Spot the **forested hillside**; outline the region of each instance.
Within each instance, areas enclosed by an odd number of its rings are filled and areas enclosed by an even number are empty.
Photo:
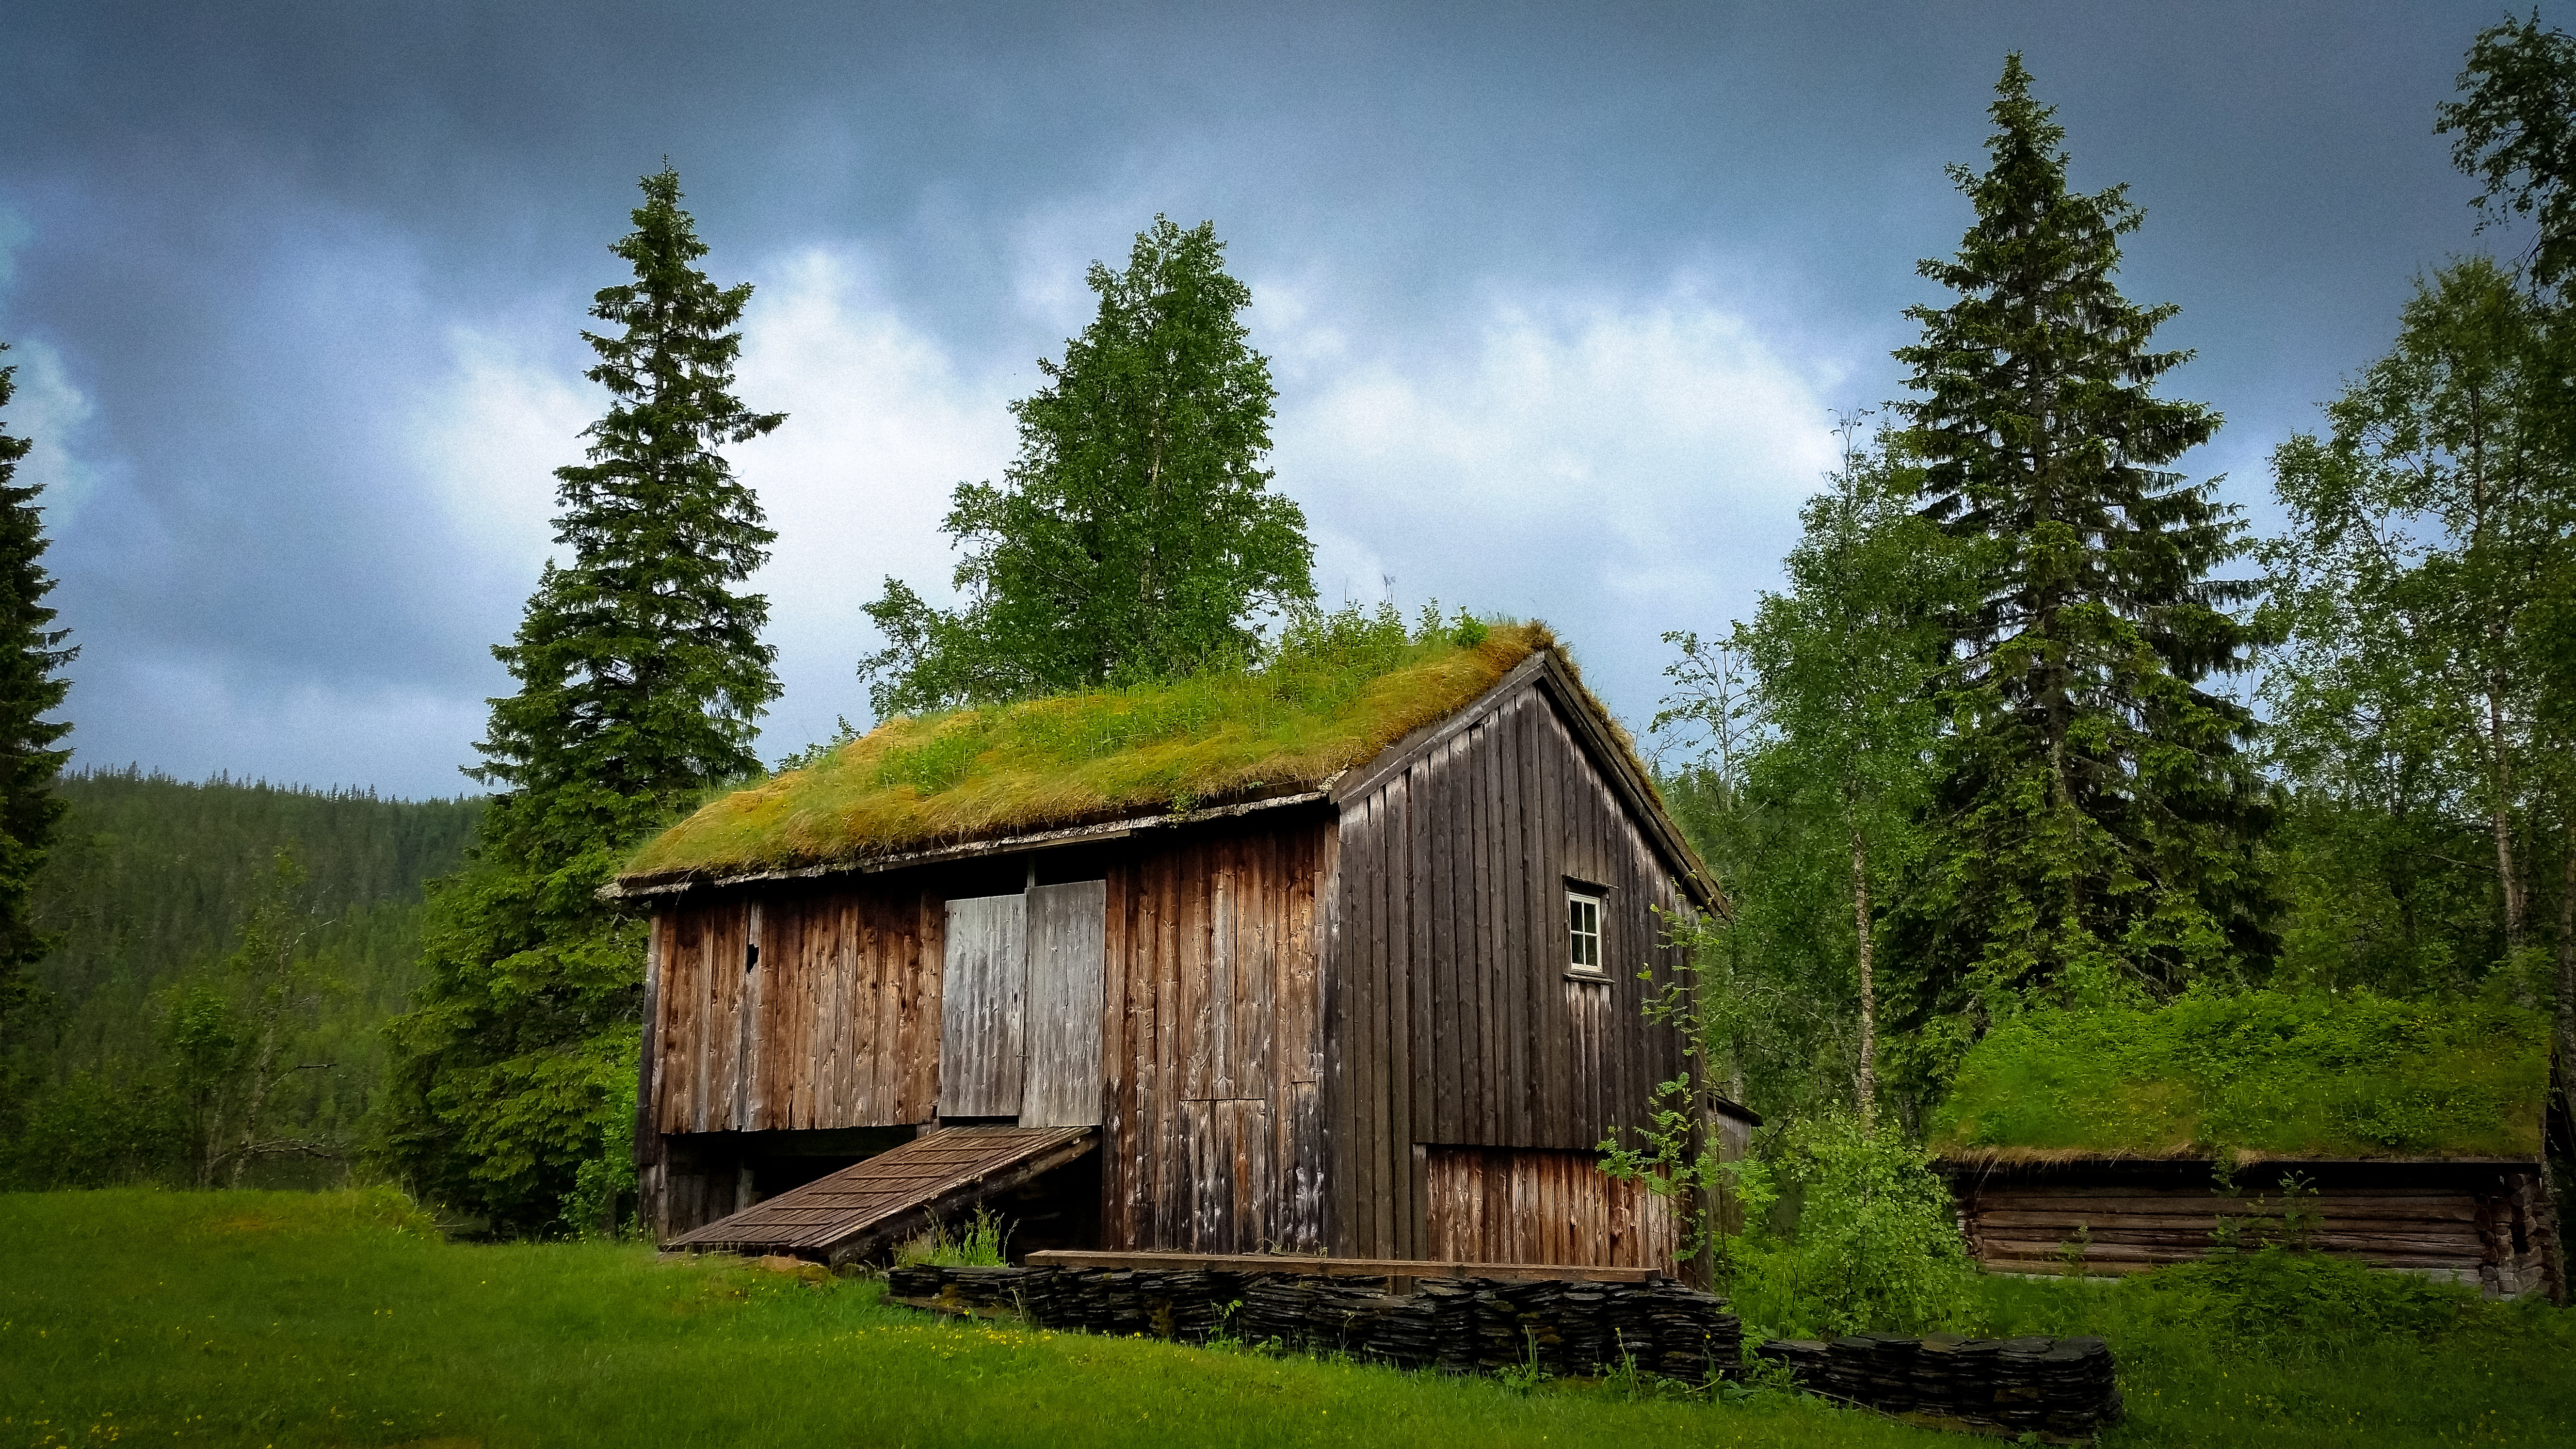
[[[340,1145],[363,1114],[382,1075],[381,1022],[403,1007],[418,977],[423,883],[458,867],[482,805],[478,798],[417,802],[222,778],[194,784],[131,769],[67,774],[57,787],[71,810],[35,894],[36,925],[57,940],[35,973],[46,1003],[6,1064],[23,1130],[0,1171],[16,1182],[117,1179],[139,1173],[180,1179],[192,1165],[188,1106],[221,1107],[225,1060],[178,1061],[172,1004],[191,990],[242,993],[243,972],[226,968],[256,910],[274,897],[297,972],[278,1083],[265,1107],[265,1136]],[[277,864],[283,849],[302,879],[280,890]]]

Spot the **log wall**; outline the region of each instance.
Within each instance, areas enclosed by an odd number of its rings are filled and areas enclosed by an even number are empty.
[[[2062,1274],[2073,1261],[2089,1276],[2118,1276],[2207,1256],[2222,1216],[2236,1220],[2238,1240],[2246,1249],[2294,1238],[2277,1184],[2283,1165],[2266,1163],[2259,1177],[2244,1177],[2239,1198],[2216,1197],[2208,1186],[2208,1165],[2127,1164],[2086,1171],[2080,1167],[2005,1175],[1955,1175],[1954,1190],[1973,1253],[1990,1271]],[[2299,1195],[2307,1246],[2330,1255],[2481,1287],[2496,1295],[2559,1290],[2554,1231],[2541,1196],[2536,1166],[2340,1162],[2287,1165],[2315,1182],[2315,1196]]]
[[[1683,1068],[1677,1035],[1643,1020],[1641,969],[1666,982],[1677,960],[1655,911],[1682,908],[1668,869],[1546,690],[1533,686],[1505,694],[1489,713],[1435,745],[1393,776],[1342,803],[1326,973],[1325,1078],[1331,1251],[1352,1257],[1431,1257],[1431,1178],[1425,1149],[1483,1147],[1590,1152],[1614,1126],[1640,1121],[1655,1085]],[[1603,888],[1601,980],[1569,978],[1565,890],[1570,879]]]

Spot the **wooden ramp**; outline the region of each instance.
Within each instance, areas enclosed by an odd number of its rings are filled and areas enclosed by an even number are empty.
[[[1046,1172],[1076,1160],[1097,1146],[1096,1128],[954,1127],[942,1129],[670,1240],[665,1248],[790,1255],[838,1265],[863,1259],[925,1230],[934,1219],[953,1224],[990,1195],[1013,1189]]]

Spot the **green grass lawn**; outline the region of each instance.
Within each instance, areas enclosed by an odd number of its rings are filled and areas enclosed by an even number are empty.
[[[649,1249],[619,1244],[448,1245],[397,1195],[107,1191],[0,1197],[0,1444],[205,1443],[257,1445],[923,1445],[1476,1444],[1966,1445],[1972,1442],[1777,1393],[1735,1403],[1643,1398],[1600,1384],[1551,1384],[1524,1395],[1495,1382],[954,1322],[881,1305],[873,1282],[817,1283],[716,1263],[658,1263]],[[2576,1336],[2553,1310],[2480,1313],[2471,1327],[2249,1359],[2196,1348],[2181,1329],[2123,1318],[2124,1290],[2039,1283],[1993,1285],[1997,1327],[2111,1334],[2135,1414],[2107,1444],[2576,1443]]]

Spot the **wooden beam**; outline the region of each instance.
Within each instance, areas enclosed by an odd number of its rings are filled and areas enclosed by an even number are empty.
[[[1313,1257],[1278,1254],[1197,1254],[1170,1252],[1113,1253],[1053,1250],[1028,1253],[1027,1265],[1160,1272],[1197,1270],[1332,1277],[1479,1278],[1639,1283],[1655,1282],[1666,1275],[1651,1268],[1482,1262],[1426,1259]]]

